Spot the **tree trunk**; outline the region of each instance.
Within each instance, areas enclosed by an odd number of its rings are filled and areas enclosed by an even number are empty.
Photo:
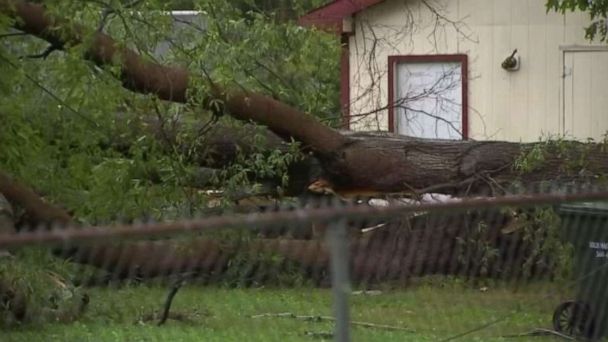
[[[579,182],[586,183],[597,181],[608,172],[608,155],[605,144],[583,143],[567,141],[552,141],[526,144],[496,141],[454,141],[419,139],[389,134],[373,133],[354,133],[347,135],[351,143],[339,151],[333,159],[324,161],[325,169],[337,190],[348,191],[355,189],[366,189],[372,192],[410,192],[417,194],[432,192],[463,195],[504,193],[505,188],[513,184],[526,187],[545,181],[552,181],[556,183]]]
[[[367,284],[390,281],[406,282],[416,277],[435,274],[475,277],[479,276],[508,279],[549,275],[555,270],[553,262],[544,255],[534,254],[530,248],[535,242],[526,240],[517,232],[504,233],[502,229],[511,220],[508,216],[490,212],[458,213],[447,215],[422,215],[406,221],[394,222],[379,232],[368,236],[351,238],[348,257],[352,282]],[[209,282],[232,281],[236,271],[242,279],[254,279],[257,284],[272,279],[263,279],[268,274],[282,274],[282,266],[293,272],[293,265],[297,265],[302,273],[317,284],[328,284],[331,245],[320,240],[272,239],[256,239],[238,242],[200,238],[192,241],[165,241],[107,244],[65,251],[63,256],[75,262],[94,266],[107,272],[116,280],[121,279],[166,277],[177,274],[189,274],[193,277]],[[481,236],[471,228],[472,217],[493,219]],[[481,248],[460,243],[474,237]],[[522,265],[532,257],[534,267],[528,270]],[[267,262],[275,256],[283,257],[283,263]],[[87,282],[97,283],[101,278],[95,277]]]

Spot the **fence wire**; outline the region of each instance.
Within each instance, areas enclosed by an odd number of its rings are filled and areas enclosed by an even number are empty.
[[[100,227],[21,227],[18,233],[0,235],[0,312],[2,341],[22,341],[36,339],[63,341],[309,341],[313,340],[360,341],[503,341],[508,339],[546,341],[585,338],[598,340],[608,335],[607,296],[605,283],[608,279],[608,191],[601,189],[564,188],[496,197],[456,198],[435,195],[420,201],[386,198],[344,200],[323,198],[283,207],[259,208],[258,212],[193,218],[170,222],[146,222]],[[0,224],[8,225],[14,211],[0,209]]]

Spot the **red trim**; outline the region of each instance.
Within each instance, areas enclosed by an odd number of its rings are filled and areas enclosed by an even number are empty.
[[[401,62],[412,63],[445,62],[457,62],[461,63],[462,77],[462,131],[463,139],[467,140],[469,135],[468,104],[468,56],[465,54],[455,54],[451,55],[409,55],[389,56],[388,59],[388,105],[389,116],[388,116],[389,132],[395,132],[394,108],[391,104],[395,101],[394,78],[395,68],[396,64]]]
[[[349,40],[350,36],[347,34],[342,34],[341,39],[341,49],[340,72],[340,102],[343,121],[343,125],[345,129],[350,129],[350,63],[349,56],[350,58]]]
[[[386,0],[336,0],[328,4],[313,10],[298,19],[299,25],[309,27],[315,27],[336,32],[337,33],[342,33],[342,21],[343,19],[369,7],[384,1]]]
[[[462,82],[462,130],[463,140],[467,140],[469,137],[469,117],[468,113],[469,109],[469,102],[468,79],[468,55],[462,55],[463,59],[461,63],[462,71],[462,76],[461,74]]]
[[[389,132],[395,132],[394,113],[394,109],[393,104],[395,100],[394,87],[395,82],[394,78],[396,59],[397,56],[389,56],[388,59],[388,100],[387,104],[388,108],[388,126]]]

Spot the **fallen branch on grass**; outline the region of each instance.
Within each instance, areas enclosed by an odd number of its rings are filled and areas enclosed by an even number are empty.
[[[301,315],[296,315],[292,313],[287,312],[283,313],[265,313],[251,316],[251,318],[280,317],[287,318],[291,318],[299,320],[315,322],[328,321],[335,321],[336,319],[330,316]],[[365,327],[370,328],[386,330],[399,331],[406,331],[404,332],[414,333],[415,331],[411,329],[403,327],[387,325],[371,323],[367,322],[355,321],[351,321],[350,324],[352,325]]]
[[[503,338],[518,338],[534,336],[554,336],[559,337],[563,339],[569,340],[576,341],[577,339],[573,337],[553,330],[541,328],[537,328],[529,332],[511,335],[505,335],[500,337]]]
[[[166,320],[172,320],[189,324],[193,324],[196,322],[191,316],[194,315],[190,313],[178,312],[171,312],[167,314]],[[159,320],[161,313],[155,311],[151,313],[145,314],[137,318],[138,319],[134,322],[135,324],[144,325],[150,322]]]
[[[172,301],[174,297],[177,293],[180,288],[184,285],[185,281],[185,277],[181,274],[175,281],[172,285],[166,299],[163,310],[162,316],[157,325],[160,326],[164,324],[167,320],[169,318]]]

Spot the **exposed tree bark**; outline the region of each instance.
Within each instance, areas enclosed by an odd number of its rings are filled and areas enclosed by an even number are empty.
[[[353,143],[342,151],[342,158],[337,158],[329,163],[326,170],[333,173],[333,179],[344,182],[337,187],[366,187],[384,192],[410,190],[416,193],[437,192],[455,194],[463,194],[491,190],[502,192],[502,186],[508,186],[515,181],[525,186],[543,181],[567,182],[576,181],[587,182],[595,180],[608,171],[608,156],[604,144],[583,143],[563,141],[527,144],[497,141],[455,141],[422,139],[379,133],[357,133],[349,136]],[[533,165],[518,169],[514,163],[526,161]],[[540,150],[542,155],[538,158],[527,155],[534,149]],[[350,168],[365,165],[358,170],[350,172]],[[350,179],[339,175],[353,175]],[[335,172],[332,167],[336,163]]]

